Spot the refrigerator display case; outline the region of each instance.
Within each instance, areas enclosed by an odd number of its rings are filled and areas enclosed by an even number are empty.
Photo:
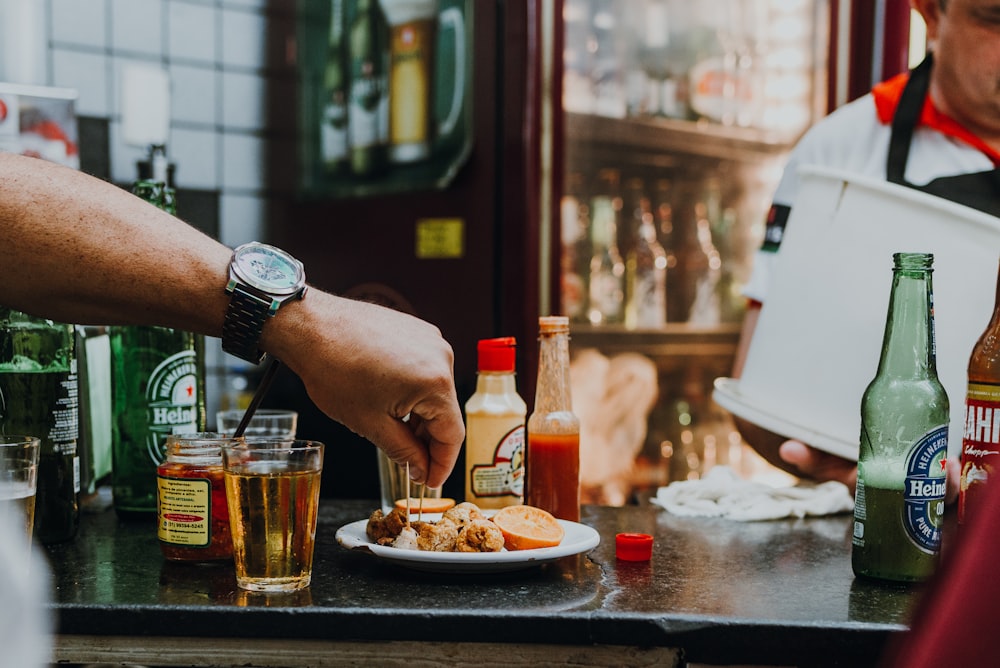
[[[788,152],[804,131],[825,112],[830,7],[825,0],[717,0],[692,4],[683,0],[565,0],[553,39],[561,55],[561,100],[557,126],[562,148],[553,169],[560,189],[558,248],[559,307],[573,319],[574,383],[590,438],[581,439],[585,489],[593,502],[620,503],[637,490],[700,476],[715,464],[728,464],[748,476],[764,465],[743,442],[726,412],[710,400],[713,379],[730,374],[746,299],[741,295],[762,237],[768,208]],[[616,368],[627,362],[632,371],[617,373]],[[655,373],[655,384],[637,382]]]

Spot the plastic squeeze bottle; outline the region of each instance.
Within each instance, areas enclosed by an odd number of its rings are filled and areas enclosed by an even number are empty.
[[[485,509],[495,509],[519,504],[523,501],[526,403],[516,391],[515,376],[515,337],[479,340],[477,348],[478,366],[476,390],[466,404],[466,475],[465,500]]]

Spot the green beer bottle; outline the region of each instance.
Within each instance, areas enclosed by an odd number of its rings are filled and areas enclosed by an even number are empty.
[[[877,373],[863,394],[861,405],[861,429],[853,538],[852,565],[855,575],[895,581],[923,581],[932,574],[938,561],[944,512],[949,406],[947,395],[937,376],[933,316],[932,255],[919,253],[896,253],[886,326]]]
[[[380,173],[386,165],[388,158],[388,59],[389,40],[387,22],[378,0],[357,0],[357,14],[351,26],[349,38],[350,78],[348,117],[349,121],[348,129],[351,152],[351,168],[354,173],[361,176],[371,176]]]
[[[0,306],[0,429],[6,434],[22,434],[40,437],[41,443],[35,505],[34,537],[46,544],[68,541],[76,535],[79,522],[80,467],[77,452],[78,428],[78,385],[74,326],[38,318]]]
[[[139,516],[148,517],[156,512],[157,487],[156,482],[157,468],[166,458],[165,443],[167,435],[204,431],[206,419],[204,359],[204,338],[194,333],[154,326],[116,326],[109,329],[112,366],[112,488],[114,507],[119,515],[125,517]],[[154,180],[139,180],[133,187],[133,193],[151,203],[172,213],[174,192],[163,180],[162,170],[154,168]]]

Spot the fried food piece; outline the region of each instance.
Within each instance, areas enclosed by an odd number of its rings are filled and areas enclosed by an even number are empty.
[[[473,520],[480,519],[486,519],[478,506],[470,502],[463,502],[453,507],[444,513],[442,517],[442,521],[449,520],[453,522],[461,528]]]
[[[386,516],[381,509],[376,509],[370,516],[366,528],[367,537],[373,542],[380,544],[390,544],[399,534],[407,524],[407,515],[404,510],[395,508]]]
[[[411,526],[409,527],[404,527],[400,533],[395,539],[392,544],[393,547],[400,549],[418,550],[418,531]]]
[[[461,552],[500,552],[504,546],[504,535],[498,526],[488,519],[472,519],[463,528],[456,539],[455,550]]]
[[[417,545],[419,549],[425,551],[448,552],[454,551],[459,532],[458,526],[454,522],[442,520],[437,523],[423,523],[418,532]]]

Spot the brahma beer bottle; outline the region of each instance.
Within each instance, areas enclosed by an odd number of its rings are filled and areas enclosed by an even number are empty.
[[[968,385],[965,407],[966,417],[961,458],[961,482],[958,500],[958,522],[964,525],[978,509],[983,492],[989,480],[996,475],[1000,460],[1000,273],[998,273],[995,304],[991,320],[973,348],[967,369]]]
[[[78,383],[74,327],[31,316],[11,309],[0,307],[0,430],[7,434],[24,434],[38,437],[41,442],[35,508],[34,536],[43,543],[48,544],[70,540],[76,535],[79,522],[80,465],[77,451],[78,435]]]
[[[949,403],[936,371],[932,285],[932,255],[919,253],[896,253],[894,257],[893,280],[878,372],[863,394],[861,406],[861,427],[853,541],[852,564],[855,575],[897,581],[923,581],[933,573],[938,559],[944,510]]]
[[[157,468],[166,458],[165,442],[168,435],[204,431],[205,416],[203,336],[163,327],[137,326],[110,327],[112,367],[112,488],[114,507],[120,516],[147,516],[157,513]],[[165,210],[172,207],[172,190],[161,180],[141,180],[132,188],[135,194]]]

